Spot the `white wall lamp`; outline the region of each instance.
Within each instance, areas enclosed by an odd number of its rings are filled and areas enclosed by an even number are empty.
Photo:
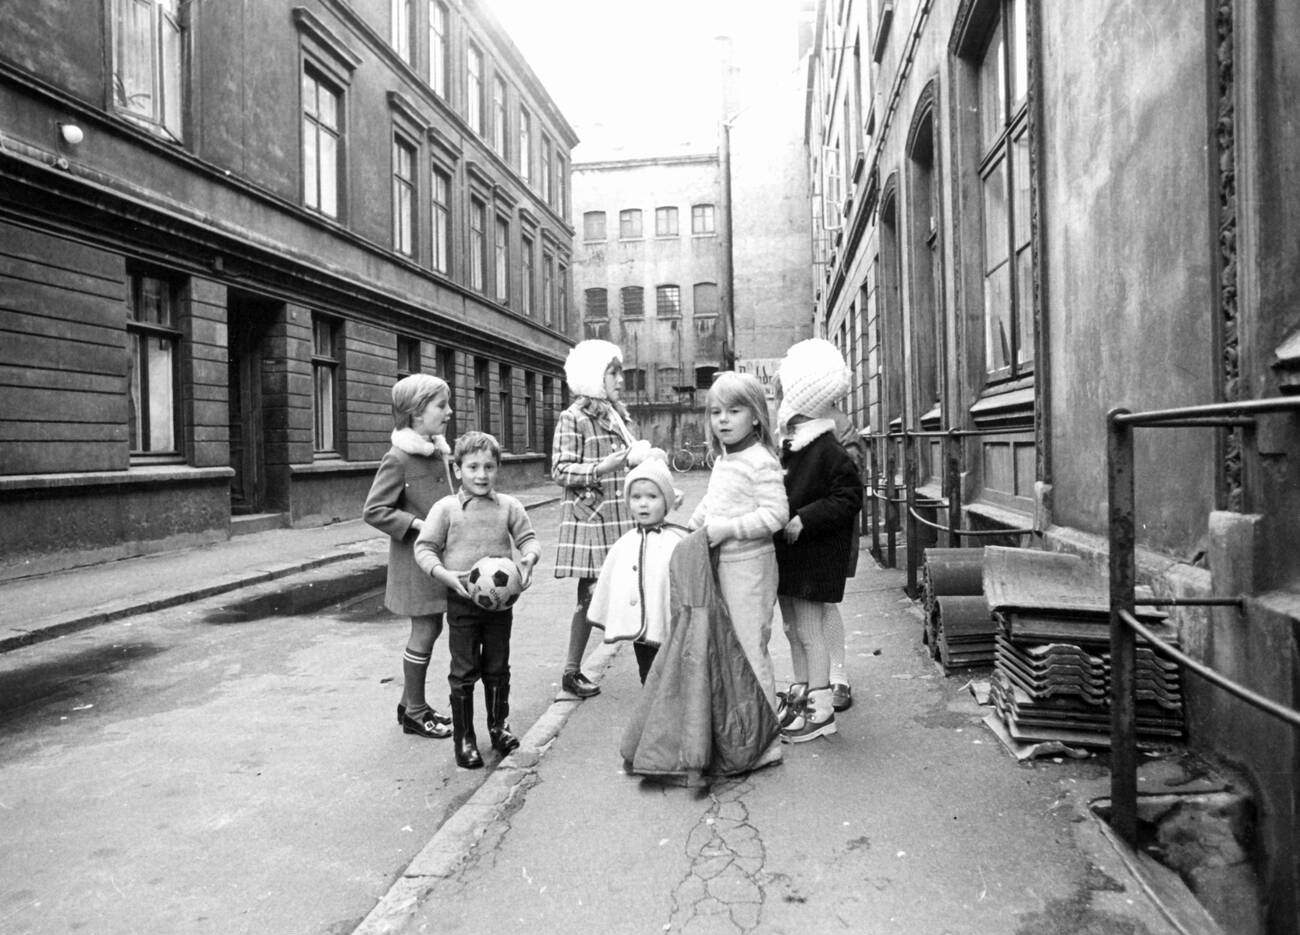
[[[84,131],[77,124],[69,122],[59,122],[58,127],[61,140],[66,144],[74,147],[80,144],[84,138]]]

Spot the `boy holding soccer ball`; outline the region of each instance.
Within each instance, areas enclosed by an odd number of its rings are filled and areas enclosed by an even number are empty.
[[[513,609],[493,610],[474,602],[465,583],[471,568],[481,559],[491,556],[510,556],[513,549],[519,551],[523,587],[527,587],[542,551],[525,509],[516,498],[494,491],[501,449],[493,435],[473,430],[457,439],[452,458],[460,490],[435,502],[414,545],[415,559],[420,568],[449,589],[446,617],[450,658],[449,684],[455,759],[458,766],[474,770],[483,766],[473,725],[474,682],[482,679],[491,745],[504,756],[520,746],[506,722],[509,710],[509,645]]]

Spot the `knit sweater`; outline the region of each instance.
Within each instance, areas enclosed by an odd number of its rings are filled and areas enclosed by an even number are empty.
[[[746,553],[762,551],[771,545],[773,534],[784,528],[790,517],[781,466],[777,459],[760,444],[753,444],[741,451],[724,454],[715,462],[705,494],[689,520],[689,527],[696,530],[711,521],[722,521],[728,537],[721,546],[722,554],[733,557]]]
[[[469,495],[462,487],[457,494],[445,496],[434,504],[414,545],[415,561],[427,575],[442,565],[456,573],[467,572],[479,559],[490,556],[512,557],[512,545],[522,554],[540,555],[540,545],[524,507],[516,498],[496,492],[480,497]]]

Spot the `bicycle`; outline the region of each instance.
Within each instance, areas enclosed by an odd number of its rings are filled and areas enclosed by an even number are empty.
[[[688,443],[673,453],[670,460],[670,465],[674,470],[684,473],[693,470],[702,460],[707,468],[712,469],[716,460],[714,453],[706,442],[692,444]]]

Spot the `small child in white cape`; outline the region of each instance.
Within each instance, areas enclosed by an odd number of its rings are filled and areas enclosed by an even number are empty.
[[[624,493],[635,527],[620,537],[610,550],[602,566],[592,596],[587,616],[591,624],[603,628],[605,643],[631,639],[638,664],[640,680],[644,684],[660,645],[668,638],[671,618],[669,599],[669,563],[673,550],[688,533],[684,527],[665,522],[666,516],[679,500],[666,464],[660,458],[650,457],[628,472],[624,484]]]

